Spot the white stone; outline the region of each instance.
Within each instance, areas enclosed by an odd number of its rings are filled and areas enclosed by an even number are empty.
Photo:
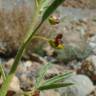
[[[94,89],[93,83],[92,82],[87,76],[81,75],[75,75],[73,76],[69,79],[66,81],[69,82],[69,81],[74,83],[75,84],[69,87],[65,88],[63,88],[59,89],[59,90],[61,94],[61,96],[65,96],[65,94],[68,96],[86,96],[91,93]]]
[[[22,64],[27,68],[27,67],[31,67],[32,63],[31,61],[27,61]]]
[[[20,83],[18,78],[15,76],[14,76],[10,85],[9,90],[16,92],[20,92],[21,91],[20,87]]]
[[[91,48],[96,48],[96,43],[90,42],[89,45]]]
[[[92,62],[93,65],[96,70],[96,56],[94,55],[92,55],[90,56],[85,60],[87,60],[91,62]]]

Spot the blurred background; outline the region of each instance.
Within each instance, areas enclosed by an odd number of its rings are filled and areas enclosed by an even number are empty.
[[[72,78],[68,78],[72,81],[76,83],[76,85],[72,87],[65,88],[57,90],[52,90],[46,91],[41,93],[41,96],[96,96],[96,87],[95,89],[96,83],[96,0],[65,0],[63,4],[51,15],[55,16],[59,22],[59,23],[55,25],[51,25],[49,21],[47,19],[41,27],[39,31],[36,35],[43,36],[50,39],[54,39],[59,33],[63,35],[63,36],[62,40],[64,44],[64,49],[55,49],[53,48],[45,41],[37,39],[32,40],[32,42],[25,54],[23,56],[19,66],[17,70],[15,79],[17,80],[17,83],[12,83],[18,85],[18,87],[14,88],[10,88],[10,90],[14,89],[13,91],[17,93],[18,93],[19,90],[30,90],[34,83],[38,69],[44,64],[51,62],[54,64],[54,67],[49,70],[47,76],[45,77],[50,78],[51,75],[61,74],[64,70],[70,70],[74,72],[74,76]],[[35,5],[34,0],[0,0],[0,63],[4,66],[6,74],[7,73],[8,73],[14,61],[15,56],[28,30],[31,23]]]

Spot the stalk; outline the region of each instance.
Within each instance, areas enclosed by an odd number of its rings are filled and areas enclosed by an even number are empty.
[[[43,0],[43,2],[40,2],[39,7],[37,3],[37,5],[34,16],[31,27],[30,28],[28,32],[28,35],[27,36],[22,43],[20,48],[19,49],[15,58],[15,60],[10,71],[5,80],[4,80],[2,85],[0,89],[0,96],[6,96],[10,83],[12,79],[15,74],[17,68],[20,60],[21,60],[21,58],[24,52],[27,48],[27,47],[31,42],[31,41],[33,38],[35,34],[43,23],[48,17],[48,16],[54,12],[54,10],[65,0],[53,0],[53,3],[52,4],[48,6],[46,2],[47,2],[47,0]],[[42,8],[44,9],[42,10],[46,12],[43,12],[43,14],[41,22],[38,24],[39,16],[41,10],[39,9],[43,9]],[[44,7],[49,7],[47,9]],[[50,0],[49,0],[50,2],[52,1]],[[34,0],[36,1],[38,0]]]
[[[41,25],[41,22],[36,28],[36,26],[38,19],[38,9],[37,11],[36,9],[35,14],[33,18],[32,26],[30,28],[27,36],[23,42],[17,53],[16,58],[15,56],[15,60],[9,73],[7,77],[6,76],[6,81],[5,79],[0,89],[0,96],[6,96],[7,92],[9,88],[10,83],[12,79],[15,74],[17,68],[19,64],[19,60],[20,61],[22,56],[24,52],[27,48],[28,45],[30,44],[33,37],[37,31],[38,29]]]

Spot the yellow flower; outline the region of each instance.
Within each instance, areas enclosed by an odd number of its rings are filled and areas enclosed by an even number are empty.
[[[57,49],[63,49],[64,48],[64,44],[59,44],[57,47]]]
[[[57,46],[53,40],[50,40],[48,41],[51,46],[52,47],[56,49],[63,49],[64,48],[64,44],[58,44]]]

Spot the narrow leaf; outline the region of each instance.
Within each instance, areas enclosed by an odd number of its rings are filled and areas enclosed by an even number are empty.
[[[58,88],[65,87],[73,85],[73,83],[57,83],[55,84],[47,85],[39,87],[38,89],[41,90],[45,90],[54,89]]]
[[[66,73],[55,76],[52,78],[48,80],[47,79],[43,85],[49,85],[60,81],[63,80],[63,81],[71,76],[72,76],[72,72],[66,72]]]
[[[57,7],[65,1],[66,0],[54,0],[53,2],[45,11],[42,18],[42,22],[46,20],[50,15],[51,14],[55,11]]]
[[[38,72],[37,76],[38,74],[36,82],[36,87],[41,85],[42,80],[43,80],[46,73],[47,73],[48,69],[52,67],[52,63],[47,63],[49,64],[45,64],[40,70],[39,72],[38,70]]]
[[[4,65],[0,64],[0,71],[3,78],[4,81],[6,78],[6,77],[3,66]]]

